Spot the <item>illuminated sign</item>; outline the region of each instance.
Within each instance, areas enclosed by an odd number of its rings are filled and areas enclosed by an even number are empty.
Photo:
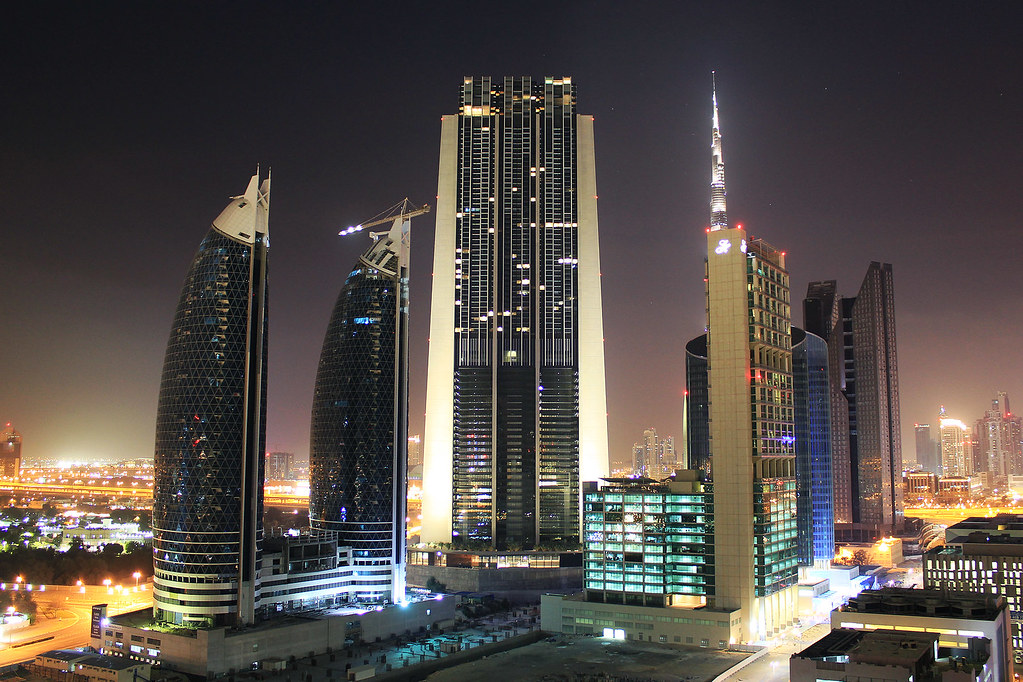
[[[727,239],[721,239],[718,243],[715,249],[715,253],[720,255],[725,254],[730,250],[731,246],[731,242]]]
[[[98,604],[91,607],[91,637],[97,639],[101,637],[103,624],[107,616],[107,604]]]

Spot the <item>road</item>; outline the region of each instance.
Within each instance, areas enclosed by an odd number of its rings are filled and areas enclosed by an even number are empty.
[[[13,632],[0,643],[0,666],[32,660],[39,654],[50,650],[89,645],[91,610],[92,604],[109,603],[108,614],[115,615],[152,606],[151,589],[145,585],[137,592],[132,589],[117,592],[102,586],[87,586],[84,593],[72,588],[52,588],[47,592],[37,592],[33,597],[39,608],[35,625]]]

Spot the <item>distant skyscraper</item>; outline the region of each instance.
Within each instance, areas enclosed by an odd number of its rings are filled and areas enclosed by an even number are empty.
[[[643,442],[634,444],[633,450],[634,454],[634,471],[637,475],[657,478],[660,474],[660,443],[655,429],[651,428],[643,431]]]
[[[10,422],[8,422],[2,431],[0,429],[0,476],[17,478],[20,472],[22,437],[18,432],[14,430]]]
[[[673,436],[666,436],[659,441],[658,450],[659,463],[662,477],[669,477],[678,468],[679,464],[677,452],[675,445],[675,440]]]
[[[408,436],[408,465],[409,469],[423,464],[423,459],[421,443],[421,436],[417,435]]]
[[[940,426],[942,466],[942,477],[966,477],[973,474],[972,450],[969,444],[970,435],[969,429],[962,421],[947,417],[943,405],[940,410],[939,422]]]
[[[267,270],[269,178],[260,185],[258,176],[253,176],[244,194],[233,198],[209,229],[187,273],[168,342],[157,410],[153,523],[154,535],[154,614],[158,619],[178,624],[205,625],[247,624],[253,622],[258,607],[262,533],[267,359]]]
[[[793,347],[794,411],[796,443],[797,503],[799,554],[800,564],[828,568],[834,557],[834,522],[832,492],[832,471],[830,451],[830,400],[827,344],[821,337],[797,328],[792,328]]]
[[[570,78],[464,78],[458,115],[442,118],[425,436],[423,540],[497,548],[559,544],[576,545],[580,542],[580,482],[608,475],[607,436],[592,117],[576,114],[576,89]]]
[[[807,330],[828,340],[832,382],[832,457],[834,472],[836,535],[861,539],[893,534],[901,528],[903,521],[901,439],[892,270],[891,265],[872,261],[856,298],[838,298],[834,281],[814,282],[809,285],[804,311]]]
[[[789,285],[784,253],[761,240],[748,238],[741,226],[729,227],[726,214],[724,171],[716,98],[713,103],[711,226],[708,230],[707,283],[710,451],[713,484],[715,568],[714,608],[741,611],[743,640],[760,640],[788,625],[796,615],[797,557],[795,443]]]
[[[266,454],[265,477],[266,480],[290,480],[293,476],[294,454],[287,452],[270,452]]]
[[[936,474],[940,473],[940,467],[939,448],[931,433],[931,426],[928,424],[914,424],[915,434],[916,457],[918,465],[925,471]]]
[[[990,472],[995,478],[998,485],[1003,485],[1007,475],[1020,473],[1023,462],[1023,419],[1012,414],[1009,407],[1008,394],[1000,391],[992,402],[992,406],[981,419],[977,420],[973,433],[978,445],[974,459],[983,465],[982,470]]]
[[[639,443],[635,443],[632,448],[633,456],[633,462],[632,469],[634,474],[638,476],[644,476],[647,468],[646,457],[646,449],[644,445]]]
[[[407,462],[408,304],[408,252],[409,218],[398,217],[386,237],[380,235],[355,264],[339,294],[325,336],[315,383],[310,442],[310,525],[315,529],[338,532],[340,544],[353,547],[353,557],[360,566],[360,581],[379,586],[372,596],[397,601],[404,597],[406,466]]]

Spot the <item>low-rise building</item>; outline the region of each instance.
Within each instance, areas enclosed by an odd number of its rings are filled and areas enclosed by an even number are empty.
[[[101,653],[147,664],[159,664],[162,668],[209,678],[264,666],[272,667],[294,655],[314,655],[340,649],[351,642],[384,640],[394,636],[452,626],[458,597],[445,595],[420,599],[394,605],[355,606],[287,615],[243,628],[231,627],[196,629],[169,626],[155,621],[149,609],[111,617],[98,612],[94,617],[91,645]]]
[[[865,590],[831,613],[832,630],[842,628],[865,631],[884,630],[931,633],[939,635],[937,658],[976,660],[978,650],[988,647],[989,654],[985,664],[993,676],[989,678],[992,682],[1013,679],[1013,663],[1011,638],[1011,625],[1006,599],[998,596],[973,592],[950,592],[931,589],[886,588],[881,590]],[[973,640],[986,639],[988,644]]]
[[[700,480],[698,471],[678,471],[672,480],[657,482],[650,479],[605,479],[604,486],[586,482],[583,493],[584,592],[573,596],[549,594],[541,598],[541,626],[544,630],[576,634],[594,634],[620,638],[721,648],[742,642],[741,610],[715,610],[706,605],[714,593],[714,554],[710,484]]]
[[[1023,663],[1023,517],[1015,515],[999,515],[993,518],[972,517],[946,529],[946,544],[928,551],[923,555],[924,586],[931,589],[974,591],[1003,596],[1007,602],[1012,621],[1012,641],[1015,663]]]
[[[75,680],[77,682],[136,682],[137,678],[150,679],[151,665],[147,662],[71,649],[72,650],[52,650],[39,655],[29,667],[32,672],[55,679]]]
[[[986,641],[972,640],[978,644],[964,657],[940,658],[939,647],[940,634],[899,630],[878,630],[870,631],[839,628],[791,657],[789,679],[793,682],[819,682],[824,679],[833,682],[857,682],[868,680],[875,682],[995,682],[993,670],[987,664],[990,652],[983,645]]]

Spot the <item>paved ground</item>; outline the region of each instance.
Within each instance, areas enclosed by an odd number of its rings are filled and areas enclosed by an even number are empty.
[[[55,588],[50,591],[35,593],[34,600],[38,606],[36,623],[26,628],[13,632],[0,643],[0,666],[32,660],[36,655],[50,650],[88,645],[92,604],[109,603],[108,614],[113,615],[153,605],[150,590],[136,592],[132,590],[114,591],[102,586],[89,586],[84,593],[75,590]]]
[[[692,682],[710,680],[745,658],[748,654],[674,645],[635,641],[612,641],[599,638],[565,636],[540,642],[434,673],[426,679],[430,682],[462,682],[466,680],[484,680],[488,682],[565,681],[614,680],[642,682]]]

